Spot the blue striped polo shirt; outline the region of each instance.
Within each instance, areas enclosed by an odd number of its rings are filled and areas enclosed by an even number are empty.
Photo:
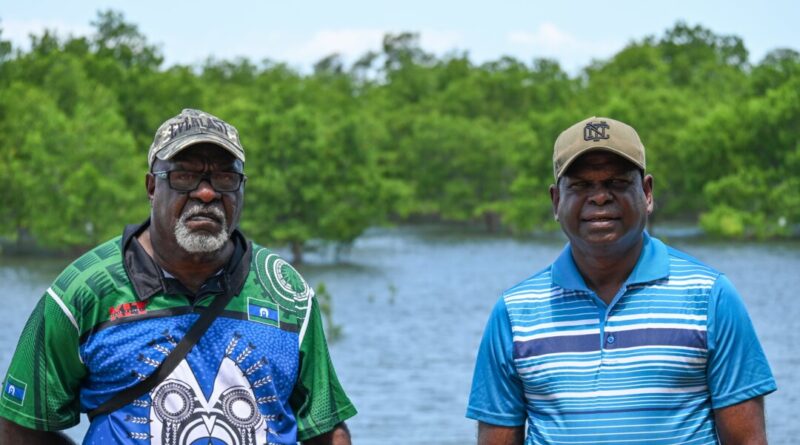
[[[635,268],[609,305],[587,287],[572,258],[569,244],[553,264],[505,292],[490,316],[478,354],[467,416],[485,423],[504,426],[528,425],[526,444],[695,444],[718,443],[712,410],[732,405],[776,390],[776,384],[743,303],[731,282],[716,270],[644,233],[643,249]]]

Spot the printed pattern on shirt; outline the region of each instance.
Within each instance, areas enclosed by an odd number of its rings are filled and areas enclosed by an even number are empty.
[[[604,313],[587,292],[563,289],[553,284],[550,269],[509,290],[504,297],[512,327],[514,364],[523,384],[529,419],[528,443],[559,443],[586,444],[636,442],[669,443],[716,443],[706,376],[708,349],[706,331],[710,293],[718,274],[709,267],[670,255],[670,276],[666,279],[629,287],[608,313]]]
[[[214,443],[261,444],[295,444],[300,434],[306,437],[319,434],[356,413],[333,374],[323,334],[318,309],[312,301],[313,291],[292,266],[267,249],[253,244],[250,270],[243,287],[176,369],[148,394],[110,414],[94,418],[83,443],[174,444]],[[67,267],[48,289],[30,319],[10,367],[3,389],[8,393],[0,401],[0,415],[33,429],[61,429],[77,424],[79,412],[91,411],[110,397],[148,377],[178,344],[214,296],[209,295],[192,304],[185,296],[157,294],[144,301],[138,300],[122,264],[119,237],[92,249]],[[338,396],[332,400],[309,401],[294,392],[300,384],[316,390],[320,386]],[[326,408],[333,417],[313,418],[314,414],[294,412],[298,402],[304,407]],[[303,369],[315,369],[314,380],[303,374]],[[303,342],[305,334],[314,341],[313,348]]]

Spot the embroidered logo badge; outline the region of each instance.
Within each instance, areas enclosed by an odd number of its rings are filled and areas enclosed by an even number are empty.
[[[605,131],[609,129],[609,125],[603,121],[598,122],[600,123],[595,123],[591,122],[587,123],[584,129],[584,140],[597,142],[602,139],[609,139],[609,135]]]
[[[130,303],[124,303],[118,306],[109,308],[109,320],[112,321],[122,318],[129,317],[129,316],[145,314],[147,312],[146,307],[146,301],[137,301]]]
[[[27,384],[9,375],[3,389],[3,399],[4,399],[19,405],[23,405],[26,392]]]

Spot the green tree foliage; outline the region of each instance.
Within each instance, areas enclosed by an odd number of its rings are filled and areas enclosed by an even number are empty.
[[[245,230],[257,237],[290,244],[296,261],[302,261],[302,246],[306,241],[316,238],[346,242],[351,242],[369,226],[379,222],[386,210],[382,204],[385,198],[376,162],[373,133],[369,116],[348,115],[331,118],[305,105],[298,105],[283,113],[266,113],[259,117],[250,144],[247,172],[254,180],[248,185]],[[253,136],[261,137],[253,141]]]
[[[310,73],[301,73],[281,62],[207,59],[201,66],[163,66],[162,52],[119,12],[102,10],[92,22],[93,34],[63,39],[48,31],[31,37],[30,50],[20,50],[0,36],[0,172],[6,192],[0,199],[0,237],[8,241],[33,239],[41,245],[62,249],[83,248],[120,232],[121,225],[143,219],[148,213],[143,184],[146,151],[159,124],[185,107],[203,108],[237,125],[247,152],[247,190],[242,229],[262,243],[288,243],[300,261],[305,243],[317,239],[349,244],[371,225],[422,219],[485,225],[487,229],[525,232],[556,229],[547,189],[552,182],[552,143],[562,129],[587,116],[609,116],[629,122],[638,130],[648,148],[648,169],[656,176],[656,220],[698,221],[708,233],[724,236],[766,238],[796,235],[800,222],[800,55],[796,49],[775,49],[757,64],[751,64],[743,40],[680,21],[662,34],[632,42],[608,59],[594,61],[574,76],[549,59],[519,60],[506,56],[476,66],[465,52],[437,57],[421,49],[419,34],[386,34],[380,50],[367,52],[349,65],[336,53],[317,61]]]
[[[706,172],[703,199],[706,207],[701,214],[701,226],[709,232],[725,236],[766,238],[778,235],[790,235],[793,226],[800,218],[800,192],[800,178],[797,174],[800,170],[800,136],[796,133],[800,125],[800,78],[793,77],[768,90],[763,95],[751,98],[736,108],[720,108],[706,120],[699,123],[696,130],[705,145],[692,147],[702,154],[695,162],[695,166]]]
[[[20,64],[7,71],[18,74],[16,79],[5,79],[0,104],[0,135],[3,139],[2,151],[3,179],[13,192],[3,197],[2,231],[19,239],[29,236],[46,246],[57,247],[86,246],[103,240],[118,232],[120,220],[144,213],[134,211],[136,202],[146,202],[141,196],[133,193],[133,185],[141,183],[141,173],[135,175],[132,166],[143,166],[145,162],[132,162],[137,151],[114,94],[109,90],[91,82],[82,58],[67,49],[76,47],[62,43],[48,32],[40,38],[33,38],[31,52],[10,63]]]

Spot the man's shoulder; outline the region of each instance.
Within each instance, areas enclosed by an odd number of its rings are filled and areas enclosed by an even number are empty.
[[[697,258],[677,248],[657,240],[663,244],[666,250],[670,265],[670,275],[695,274],[699,274],[706,275],[710,277],[716,277],[722,274],[720,271],[709,265]]]
[[[123,265],[119,236],[98,245],[80,256],[66,267],[53,282],[47,292],[51,297],[57,301],[62,310],[68,311],[77,322],[81,331],[91,328],[96,322],[98,314],[107,312],[99,309],[111,305],[122,296],[129,297],[134,294],[128,277]]]
[[[119,236],[98,245],[83,254],[67,266],[53,282],[52,289],[62,296],[70,293],[78,287],[85,286],[89,287],[94,294],[101,295],[110,289],[128,282],[128,278],[122,265],[122,256],[120,246],[120,238]]]
[[[314,290],[297,270],[289,262],[273,251],[256,243],[252,243],[251,272],[257,281],[266,292],[268,296],[283,308],[293,311],[300,317],[304,317],[310,301],[314,296]]]
[[[535,294],[543,292],[548,292],[552,291],[554,284],[553,285],[552,272],[553,264],[549,264],[549,265],[520,282],[509,288],[503,292],[503,298],[507,300],[508,299],[527,294]]]

